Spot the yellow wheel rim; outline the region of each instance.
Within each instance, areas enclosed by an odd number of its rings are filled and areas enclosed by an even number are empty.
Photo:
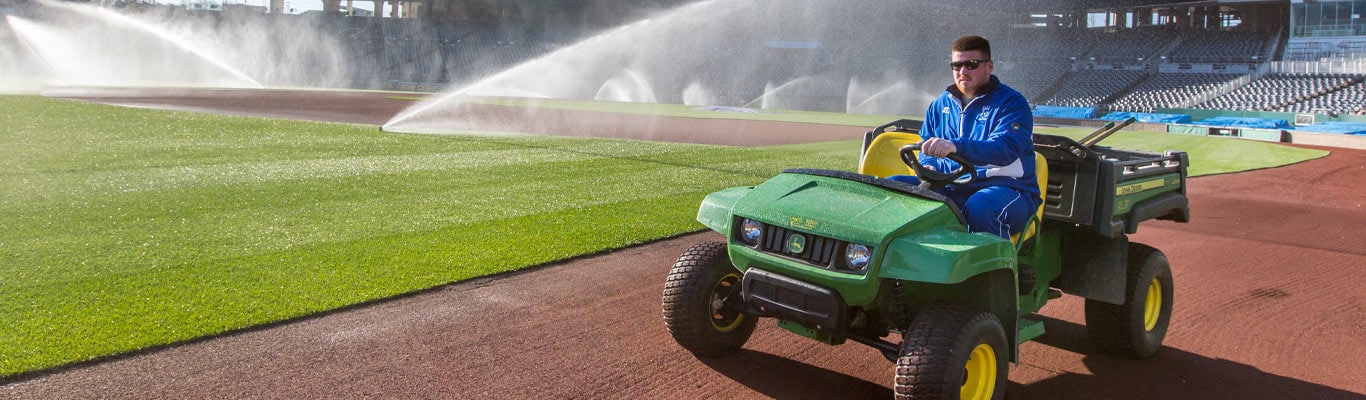
[[[965,366],[964,382],[960,390],[960,398],[964,400],[984,400],[992,398],[994,392],[997,375],[997,361],[995,352],[989,344],[981,343],[974,348]]]
[[[1145,311],[1144,316],[1144,321],[1145,331],[1151,331],[1156,327],[1162,308],[1162,286],[1159,280],[1154,278],[1148,287]]]
[[[739,312],[722,310],[723,306],[730,296],[737,295],[742,276],[737,273],[730,273],[721,278],[717,283],[712,292],[710,306],[710,321],[714,329],[719,332],[730,332],[739,327],[744,320],[745,315]]]

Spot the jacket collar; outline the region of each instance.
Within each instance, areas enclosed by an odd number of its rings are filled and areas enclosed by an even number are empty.
[[[1000,82],[996,75],[992,74],[987,84],[982,87],[978,94],[978,97],[983,97],[988,95],[997,90],[1000,85]],[[971,101],[973,99],[965,99],[963,93],[958,89],[956,85],[950,85],[945,89],[956,98],[959,99],[961,104],[965,104]]]

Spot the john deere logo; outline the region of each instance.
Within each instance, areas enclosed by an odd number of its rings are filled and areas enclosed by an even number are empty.
[[[801,254],[804,249],[806,240],[804,236],[796,234],[789,236],[786,244],[786,248],[789,253],[796,254]]]

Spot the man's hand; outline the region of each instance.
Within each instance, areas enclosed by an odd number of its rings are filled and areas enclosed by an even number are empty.
[[[941,158],[948,156],[950,154],[957,152],[956,145],[951,141],[936,137],[926,140],[921,147],[923,153],[932,157]]]

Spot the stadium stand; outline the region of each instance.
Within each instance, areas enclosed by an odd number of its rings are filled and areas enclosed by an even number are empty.
[[[1175,30],[1163,27],[1156,28],[1130,29],[1114,32],[1104,32],[1096,35],[1094,50],[1087,55],[1086,59],[1103,62],[1114,61],[1131,62],[1155,58],[1159,51],[1168,46],[1175,38],[1177,33]]]
[[[1147,112],[1152,112],[1160,108],[1166,108],[1183,106],[1201,94],[1207,93],[1242,76],[1238,74],[1186,73],[1159,73],[1142,82],[1129,93],[1114,101],[1111,105],[1112,110]]]
[[[1072,62],[1063,60],[1046,61],[1030,60],[1014,62],[1007,60],[1001,60],[997,65],[996,74],[1005,82],[1033,102],[1055,85],[1064,75],[1071,71]]]
[[[1229,93],[1193,107],[1199,109],[1212,109],[1258,111],[1311,112],[1320,108],[1326,112],[1339,113],[1349,112],[1359,106],[1362,93],[1361,76],[1346,74],[1314,74],[1275,73],[1267,75]],[[1354,104],[1350,99],[1358,99]]]
[[[1004,60],[1037,60],[1050,61],[1079,59],[1093,47],[1094,39],[1091,33],[1084,29],[1070,28],[1044,29],[1025,28],[1000,33],[993,39],[993,58]],[[953,40],[952,37],[944,40]]]
[[[1267,44],[1270,40],[1270,33],[1215,30],[1202,29],[1182,32],[1178,38],[1178,42],[1165,56],[1171,62],[1250,62],[1256,60],[1266,60],[1269,52]]]
[[[1148,75],[1147,71],[1115,70],[1083,70],[1067,74],[1059,85],[1057,91],[1045,100],[1038,102],[1044,104],[1075,107],[1092,107],[1103,103],[1109,98],[1124,91]]]
[[[1310,97],[1272,109],[1271,111],[1303,113],[1317,113],[1333,115],[1340,114],[1348,114],[1359,110],[1362,104],[1366,104],[1366,86],[1363,82],[1363,76],[1338,75],[1329,79],[1328,85],[1316,91]]]

